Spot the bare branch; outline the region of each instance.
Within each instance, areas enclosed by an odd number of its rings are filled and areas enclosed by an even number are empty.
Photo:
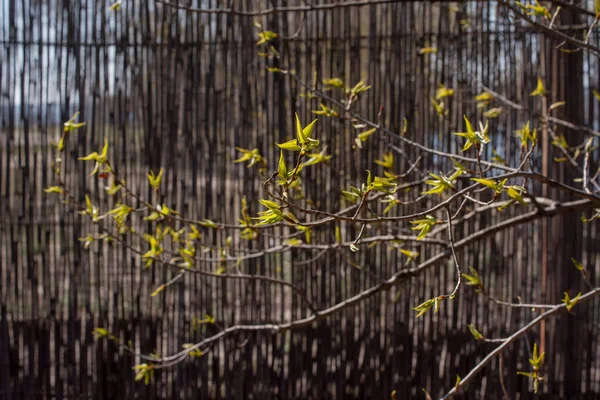
[[[448,399],[457,394],[459,390],[467,384],[497,355],[498,355],[522,335],[530,330],[542,321],[561,312],[566,310],[567,304],[562,303],[556,305],[534,319],[506,339],[495,349],[491,352],[464,377],[460,381],[459,383],[440,399],[443,400]],[[591,300],[600,294],[600,286],[586,293],[579,298],[578,304]]]

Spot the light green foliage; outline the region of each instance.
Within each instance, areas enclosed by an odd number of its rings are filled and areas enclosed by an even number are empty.
[[[402,201],[396,198],[394,195],[391,194],[386,196],[382,199],[380,201],[385,204],[387,203],[387,205],[383,212],[384,214],[388,213],[391,209],[397,205],[403,204],[402,203]]]
[[[480,131],[474,131],[470,122],[465,115],[464,117],[467,132],[458,132],[454,133],[454,135],[466,138],[467,140],[462,150],[463,152],[467,150],[474,144],[475,144],[477,148],[481,145],[489,143],[490,141],[488,134],[489,127],[487,121],[485,126],[480,122]]]
[[[122,1],[120,0],[117,1],[113,3],[109,6],[109,10],[114,11],[118,11],[120,10],[122,5]]]
[[[355,142],[358,148],[362,148],[362,142],[366,142],[367,139],[373,134],[377,131],[377,128],[373,128],[359,134],[355,140]]]
[[[518,375],[522,375],[527,377],[531,379],[533,383],[533,391],[537,394],[539,387],[539,382],[543,379],[540,374],[540,370],[543,364],[545,353],[538,355],[537,344],[534,344],[532,358],[529,359],[530,366],[532,367],[532,372],[525,372],[521,371],[517,372]]]
[[[306,243],[310,244],[311,243],[312,233],[312,229],[313,228],[300,225],[295,225],[296,229],[303,231],[305,233],[305,237]]]
[[[367,170],[367,182],[362,184],[362,194],[365,195],[372,191],[377,191],[382,193],[389,194],[395,193],[397,187],[397,183],[394,183],[392,178],[386,178],[375,176],[377,177],[372,178],[371,172]]]
[[[118,339],[113,334],[106,329],[100,327],[96,327],[92,332],[93,335],[96,340],[100,340],[106,338],[110,340],[116,341]]]
[[[67,133],[81,128],[86,125],[86,122],[81,122],[79,123],[75,122],[78,117],[80,113],[78,110],[77,112],[75,112],[71,119],[64,123],[63,130],[63,132]]]
[[[523,205],[527,205],[526,204],[521,194],[526,193],[526,192],[525,188],[520,186],[512,185],[513,186],[506,187],[506,193],[514,200],[518,201],[518,202]]]
[[[161,168],[158,174],[155,174],[151,169],[148,174],[148,179],[151,186],[155,191],[159,190],[163,174],[163,168]]]
[[[281,210],[279,205],[269,200],[261,199],[259,202],[268,209],[265,211],[259,212],[259,216],[252,219],[259,220],[258,226],[277,223],[283,220],[284,216]]]
[[[466,279],[466,284],[469,286],[473,286],[475,291],[475,292],[479,292],[484,289],[483,288],[483,283],[480,276],[475,268],[471,266],[469,269],[470,270],[470,274],[462,273],[462,277]]]
[[[153,261],[159,257],[164,251],[160,243],[162,239],[158,233],[157,237],[149,234],[144,234],[143,237],[150,245],[150,249],[146,253],[142,255],[142,259],[146,261],[145,266],[150,267],[153,263]]]
[[[371,87],[370,85],[366,85],[365,81],[360,80],[353,88],[346,90],[346,94],[350,95],[351,99],[356,97],[360,94],[370,89]]]
[[[580,262],[573,258],[571,258],[571,260],[575,268],[581,272],[583,272],[585,269],[584,265]]]
[[[413,251],[406,249],[402,248],[398,248],[399,252],[405,256],[406,256],[407,260],[406,265],[407,265],[412,262],[416,261],[417,257],[421,254],[417,251]]]
[[[436,89],[436,94],[435,98],[436,100],[440,100],[446,97],[452,97],[454,93],[454,89],[448,88],[447,88],[441,83],[439,83],[437,91]]]
[[[188,353],[189,356],[195,358],[199,358],[203,356],[205,354],[199,349],[192,349],[194,350],[190,350]],[[190,343],[186,343],[182,345],[183,350],[184,349],[188,349],[192,347],[193,347],[194,344]]]
[[[474,98],[477,103],[477,108],[480,109],[486,108],[491,102],[495,99],[493,95],[488,92],[483,92],[478,95],[474,96]]]
[[[464,168],[460,163],[455,163],[455,171],[451,176],[447,177],[441,173],[438,175],[430,172],[429,174],[433,179],[426,180],[425,183],[430,186],[432,186],[432,188],[422,193],[426,195],[437,194],[441,194],[447,190],[455,190],[454,183],[459,176],[466,172]]]
[[[572,309],[578,302],[581,296],[581,292],[578,293],[578,295],[571,299],[568,293],[569,292],[564,292],[564,296],[562,300],[562,301],[566,306],[568,312],[570,312]]]
[[[502,107],[495,107],[497,108],[492,108],[488,110],[483,113],[483,116],[489,119],[495,118],[502,114],[504,110]]]
[[[52,144],[57,150],[59,153],[63,151],[65,146],[65,141],[69,133],[70,132],[81,128],[87,124],[84,122],[79,123],[75,122],[78,117],[80,113],[79,112],[75,112],[71,119],[64,123],[63,128],[63,132],[57,144],[53,140]]]
[[[476,341],[484,340],[484,336],[477,330],[473,324],[469,324],[467,325],[468,327],[470,332]]]
[[[525,5],[520,2],[515,2],[521,9],[524,13],[530,16],[545,17],[543,18],[551,19],[551,15],[548,9],[540,4],[538,0],[532,5]]]
[[[339,78],[331,78],[329,79],[325,79],[321,82],[326,86],[337,88],[344,88],[344,81]]]
[[[426,184],[432,186],[432,188],[422,193],[427,195],[434,194],[440,194],[449,189],[453,190],[455,189],[450,178],[446,177],[440,173],[440,176],[433,173],[429,172],[429,175],[433,178],[425,181]]]
[[[107,213],[112,216],[116,224],[120,234],[124,234],[131,231],[131,227],[130,229],[126,224],[127,219],[129,215],[133,210],[132,208],[124,204],[119,204],[114,208]]]
[[[259,32],[258,35],[259,40],[257,41],[257,45],[261,45],[269,42],[275,39],[279,36],[277,33],[270,31],[266,31],[262,30],[264,31]]]
[[[106,193],[112,196],[116,195],[123,187],[123,186],[120,182],[117,186],[114,181],[113,181],[110,186],[105,187],[105,191],[108,192]]]
[[[547,92],[545,88],[544,83],[541,78],[542,77],[538,77],[537,81],[537,85],[535,90],[530,93],[530,96],[534,97],[539,96],[544,96],[548,93]]]
[[[257,238],[258,234],[256,230],[253,226],[252,219],[248,213],[248,209],[246,197],[243,197],[241,201],[241,219],[239,219],[240,226],[245,227],[242,231],[240,235],[241,238],[247,240],[253,240]]]
[[[286,184],[289,177],[288,176],[288,172],[284,157],[282,151],[280,151],[280,156],[278,166],[278,171],[279,183],[282,185]]]
[[[324,103],[320,103],[320,110],[313,110],[312,113],[318,115],[323,115],[329,117],[339,117],[339,113],[323,104]]]
[[[442,101],[437,102],[434,98],[431,98],[430,100],[435,110],[441,119],[448,115],[449,111],[445,106],[444,102]]]
[[[437,53],[438,49],[435,47],[424,47],[419,49],[419,53],[420,55],[429,54],[433,54]]]
[[[299,119],[298,115],[296,113],[296,139],[293,139],[282,144],[276,144],[281,148],[285,150],[296,151],[300,151],[304,152],[309,151],[313,149],[319,145],[319,140],[311,138],[314,127],[318,119],[313,120],[309,125],[303,128]]]
[[[86,206],[85,210],[78,212],[82,215],[86,215],[90,216],[93,222],[96,222],[104,218],[103,216],[100,216],[98,208],[93,205],[88,195],[86,195],[85,198],[85,202]]]
[[[195,332],[196,331],[200,328],[201,325],[214,325],[216,321],[215,318],[207,314],[206,314],[204,318],[201,319],[194,316],[192,320],[192,328]]]
[[[249,163],[247,167],[249,168],[257,164],[261,164],[262,168],[266,168],[266,163],[264,158],[260,154],[258,149],[249,150],[238,147],[235,148],[242,153],[242,156],[234,161],[234,163],[239,163],[248,161]]]
[[[529,144],[534,145],[537,140],[537,130],[535,129],[532,131],[530,127],[530,121],[527,121],[520,130],[515,131],[516,136],[521,140],[521,144],[524,148],[528,148]]]
[[[509,179],[504,179],[501,181],[497,182],[493,180],[489,179],[479,178],[471,178],[471,180],[476,182],[493,190],[498,194],[501,193],[504,188],[505,184],[508,180]]]
[[[426,236],[431,230],[438,222],[433,216],[427,214],[424,219],[415,220],[410,222],[413,226],[410,230],[419,231],[417,238],[417,240],[420,240],[426,237]]]
[[[377,159],[374,160],[375,164],[380,165],[387,169],[391,169],[393,167],[394,163],[394,158],[393,153],[389,152],[388,152],[384,154],[383,155],[381,160]]]
[[[133,366],[133,370],[136,371],[135,381],[139,381],[144,380],[144,382],[147,386],[154,375],[155,365],[146,363]]]
[[[45,193],[54,193],[61,194],[63,193],[63,189],[61,187],[57,186],[51,186],[45,189],[44,188]]]
[[[325,155],[326,149],[324,149],[320,152],[318,153],[310,153],[306,155],[310,158],[305,162],[303,163],[304,167],[318,164],[319,163],[326,163],[333,157],[330,155]]]
[[[415,317],[418,318],[424,314],[432,308],[434,309],[434,313],[438,313],[441,302],[446,298],[443,296],[440,296],[433,298],[426,301],[414,308],[413,309],[419,313]]]
[[[198,224],[204,227],[208,228],[219,229],[219,227],[216,223],[209,219],[203,219],[202,221],[198,221]]]
[[[100,153],[93,152],[86,156],[78,158],[79,160],[88,161],[95,161],[95,166],[90,176],[94,175],[99,172],[101,167],[107,163],[108,144],[108,140],[105,138],[103,147]],[[104,173],[111,173],[110,165],[106,165],[105,169],[100,172]]]

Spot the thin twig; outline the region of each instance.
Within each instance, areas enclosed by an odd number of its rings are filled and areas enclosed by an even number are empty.
[[[472,380],[494,357],[498,355],[522,335],[530,330],[539,323],[554,315],[566,310],[567,304],[562,303],[556,305],[531,321],[513,334],[505,340],[496,348],[491,352],[480,362],[448,392],[440,400],[445,400],[450,398],[457,394],[458,391]],[[586,293],[579,298],[578,304],[581,304],[594,298],[600,293],[600,286]]]

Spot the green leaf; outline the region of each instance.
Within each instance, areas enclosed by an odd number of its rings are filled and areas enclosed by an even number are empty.
[[[198,224],[204,227],[216,229],[219,229],[219,227],[216,223],[211,220],[207,219],[205,219],[201,221],[198,221]]]
[[[386,152],[388,153],[383,154],[382,160],[374,160],[375,163],[389,169],[393,167],[394,161],[394,157],[392,153],[390,152]]]
[[[304,166],[308,166],[317,164],[321,162],[325,162],[329,161],[332,157],[331,155],[325,155],[326,148],[325,150],[324,148],[321,152],[317,153],[310,153],[306,156],[310,157],[307,161],[303,163]]]
[[[150,185],[155,189],[153,190],[158,191],[161,183],[161,181],[163,174],[163,168],[161,168],[157,176],[151,169],[147,175]]]
[[[80,128],[86,125],[86,122],[76,123],[75,122],[80,113],[79,111],[75,112],[71,119],[64,123],[64,130],[63,128],[64,133],[68,133],[69,132]]]
[[[429,175],[435,179],[430,179],[425,181],[426,184],[432,186],[432,188],[428,190],[421,193],[427,195],[434,194],[440,194],[449,189],[454,189],[453,182],[452,184],[453,179],[446,177],[440,173],[440,176],[430,172]]]
[[[318,120],[319,119],[315,119],[307,126],[302,130],[303,134],[306,139],[311,139],[313,130],[314,130],[315,125]]]
[[[259,41],[257,42],[257,46],[262,44],[267,43],[278,37],[278,34],[274,32],[270,31],[263,31],[258,33]]]
[[[571,260],[576,269],[582,272],[585,268],[584,265],[575,259],[573,258],[571,258]]]
[[[417,237],[417,241],[423,239],[431,230],[437,223],[437,220],[432,216],[428,215],[423,219],[417,220],[409,222],[413,225],[410,230],[418,230],[420,231]]]
[[[480,340],[484,340],[484,336],[475,328],[473,324],[469,324],[467,325],[471,333],[475,340],[480,341]]]
[[[411,251],[406,249],[400,248],[399,250],[401,254],[405,255],[407,258],[407,264],[416,260],[416,258],[421,254],[417,251]]]
[[[334,110],[321,103],[320,106],[321,110],[316,110],[310,111],[314,114],[318,115],[322,115],[330,117],[339,117],[339,114]]]
[[[301,123],[297,113],[295,115],[296,119],[296,123],[297,139],[298,143],[302,145],[306,142],[307,138],[301,125]]]
[[[577,304],[581,296],[581,292],[579,292],[577,296],[571,299],[568,293],[569,292],[564,292],[564,297],[562,301],[566,306],[568,312],[570,312],[573,307]]]
[[[83,157],[79,157],[78,160],[87,161],[97,160],[98,156],[99,156],[97,152],[93,152],[88,155]]]
[[[342,88],[345,86],[344,85],[343,81],[339,78],[331,78],[329,79],[325,79],[322,81],[324,85],[329,86],[340,88]]]
[[[443,84],[440,83],[436,92],[436,100],[440,100],[446,97],[453,96],[454,92],[454,90],[450,88],[446,88]]]
[[[490,119],[498,117],[504,111],[502,107],[495,107],[497,108],[492,108],[488,110],[483,113],[483,116]]]
[[[44,188],[45,193],[56,193],[61,194],[63,193],[63,189],[61,187],[57,186],[52,186],[45,189]]]
[[[155,297],[156,296],[165,289],[165,284],[161,285],[155,290],[151,293],[151,297]]]
[[[373,128],[361,133],[358,135],[358,139],[363,142],[365,142],[369,136],[376,132],[377,128]]]
[[[473,137],[474,135],[474,131],[470,122],[468,118],[467,118],[466,115],[463,116],[469,137]]]
[[[264,158],[260,154],[258,149],[249,150],[238,147],[235,149],[242,153],[241,157],[232,161],[235,163],[239,163],[249,161],[249,165],[246,167],[250,168],[258,163],[261,163],[265,168],[266,164]]]
[[[443,297],[436,297],[431,299],[430,299],[422,303],[413,309],[418,312],[416,318],[418,318],[424,314],[429,310],[434,307],[434,312],[438,312],[440,303],[443,299]]]
[[[119,11],[121,8],[122,2],[123,1],[119,0],[110,5],[109,8],[112,11]]]
[[[539,370],[539,369],[543,363],[544,359],[545,353],[542,353],[538,355],[537,345],[538,344],[534,343],[532,358],[529,359],[530,364],[535,370]]]
[[[264,206],[270,210],[275,210],[279,211],[280,210],[280,206],[276,203],[272,201],[264,199],[259,200],[259,202]]]
[[[296,151],[300,151],[301,147],[298,144],[298,140],[294,139],[281,144],[277,143],[276,143],[278,147],[285,150]]]
[[[287,168],[285,162],[285,161],[282,150],[281,152],[280,150],[280,156],[278,166],[278,174],[281,179],[287,179]]]
[[[475,287],[475,291],[478,292],[483,288],[483,284],[480,276],[477,271],[471,265],[470,268],[470,275],[465,273],[462,273],[462,277],[466,279],[466,284],[469,286],[473,286]]]
[[[513,199],[518,201],[521,205],[526,205],[526,203],[523,198],[521,193],[526,191],[523,187],[511,186],[506,189],[507,194]]]
[[[542,96],[546,95],[547,92],[544,86],[544,84],[540,76],[537,79],[537,85],[535,90],[530,93],[530,96],[534,97],[537,96]]]
[[[444,102],[443,101],[437,102],[435,99],[431,98],[430,100],[435,110],[439,116],[439,117],[443,118],[448,115],[449,111],[445,106]]]
[[[155,368],[153,364],[149,364],[145,363],[143,364],[137,365],[133,367],[134,371],[136,371],[135,381],[139,381],[144,380],[144,382],[147,386],[150,382],[150,381],[154,374],[154,368]]]
[[[421,55],[428,54],[437,53],[438,49],[435,47],[424,47],[419,49],[419,54]]]

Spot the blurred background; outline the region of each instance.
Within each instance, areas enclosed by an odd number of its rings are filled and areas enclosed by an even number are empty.
[[[155,399],[388,398],[394,389],[398,399],[423,398],[422,387],[435,396],[450,388],[495,346],[474,341],[466,326],[471,322],[488,337],[505,337],[531,319],[532,310],[501,308],[465,289],[439,312],[415,319],[414,305],[455,287],[455,270],[448,262],[405,284],[307,328],[279,335],[264,333],[237,335],[214,346],[206,355],[157,373],[150,385],[134,381],[136,360],[109,341],[96,342],[90,332],[102,326],[141,351],[167,355],[228,325],[285,321],[310,315],[302,302],[277,286],[188,275],[157,297],[149,294],[174,274],[161,266],[145,269],[138,256],[125,248],[102,242],[85,249],[79,239],[95,231],[90,221],[42,190],[54,184],[51,142],[59,139],[63,125],[77,110],[87,126],[71,134],[62,160],[67,182],[80,200],[89,192],[106,211],[111,203],[103,191],[104,181],[88,176],[92,168],[76,159],[101,148],[104,138],[109,139],[112,164],[136,191],[192,218],[237,223],[243,195],[253,216],[259,211],[264,174],[232,161],[240,156],[235,147],[258,149],[267,161],[269,173],[276,168],[280,150],[273,143],[292,139],[294,112],[307,124],[319,105],[290,75],[267,72],[266,66],[292,70],[308,84],[339,76],[349,87],[362,80],[373,87],[361,96],[356,111],[375,122],[382,106],[381,125],[400,133],[407,118],[410,139],[444,151],[459,152],[463,143],[450,132],[463,130],[463,113],[473,121],[484,119],[473,98],[485,85],[523,107],[519,110],[504,106],[500,116],[490,120],[490,142],[483,157],[501,156],[509,165],[519,163],[519,145],[513,131],[540,117],[539,100],[529,95],[542,75],[554,101],[566,100],[561,117],[600,130],[600,105],[590,90],[600,87],[598,58],[582,52],[564,53],[538,33],[515,22],[499,4],[489,1],[383,1],[304,12],[275,12],[262,16],[192,12],[167,6],[153,0],[124,0],[119,10],[110,10],[110,2],[79,0],[0,0],[0,399]],[[558,303],[567,289],[572,294],[585,288],[571,256],[585,264],[594,279],[600,272],[597,223],[583,224],[578,214],[508,228],[459,252],[465,266],[474,266],[495,296],[508,301]],[[315,252],[300,249],[245,261],[240,270],[288,279],[306,290],[316,307],[326,308],[373,285],[404,267],[405,260],[397,250],[383,244],[351,254],[333,251],[311,262]],[[549,399],[591,399],[600,397],[600,302],[596,300],[547,324],[544,396]],[[373,164],[393,144],[403,149],[410,158],[395,153],[395,171],[404,172],[419,153],[380,132],[360,149],[353,148],[356,132],[349,123],[320,117],[315,133],[333,159],[303,171],[303,195],[318,209],[334,211],[346,206],[340,191],[365,180],[367,168],[380,175],[383,169]],[[504,355],[505,382],[512,398],[534,398],[528,380],[515,372],[524,369],[538,331],[517,342]],[[471,383],[461,398],[500,398],[498,361],[494,361]],[[478,216],[455,228],[457,239],[522,211],[518,209]],[[274,41],[281,58],[259,56],[257,23],[285,37]],[[456,92],[446,103],[449,113],[441,119],[430,102],[440,82]],[[306,4],[300,1],[233,1],[236,11]],[[568,165],[551,162],[561,154],[550,146],[548,174],[569,182],[573,174]],[[438,173],[453,168],[448,160],[426,155],[418,168]],[[234,243],[239,254],[273,245],[277,238],[262,235],[254,242]],[[152,194],[145,173],[165,169],[161,195]],[[335,243],[334,224],[313,231],[315,242]],[[191,0],[180,3],[193,8],[223,9],[221,0]],[[216,246],[231,233],[204,229],[205,241]],[[412,245],[423,261],[441,250],[434,245]],[[404,233],[409,224],[366,228],[373,232]],[[542,296],[541,254],[548,256],[546,294]],[[582,133],[560,127],[569,143],[580,144]],[[192,320],[212,315],[218,324],[194,326]],[[565,11],[560,24],[576,26],[582,22]],[[358,227],[341,226],[346,241],[357,236]],[[415,206],[395,207],[391,215],[413,213]],[[545,249],[541,243],[542,229],[549,230]],[[534,158],[537,169],[543,167],[539,151]],[[272,234],[287,235],[289,230],[277,227]],[[425,47],[436,47],[436,52],[420,54]],[[600,37],[595,32],[589,40],[597,45]],[[213,272],[219,265],[198,265]],[[593,1],[583,1],[588,9],[594,9]],[[409,191],[399,198],[415,198]]]

